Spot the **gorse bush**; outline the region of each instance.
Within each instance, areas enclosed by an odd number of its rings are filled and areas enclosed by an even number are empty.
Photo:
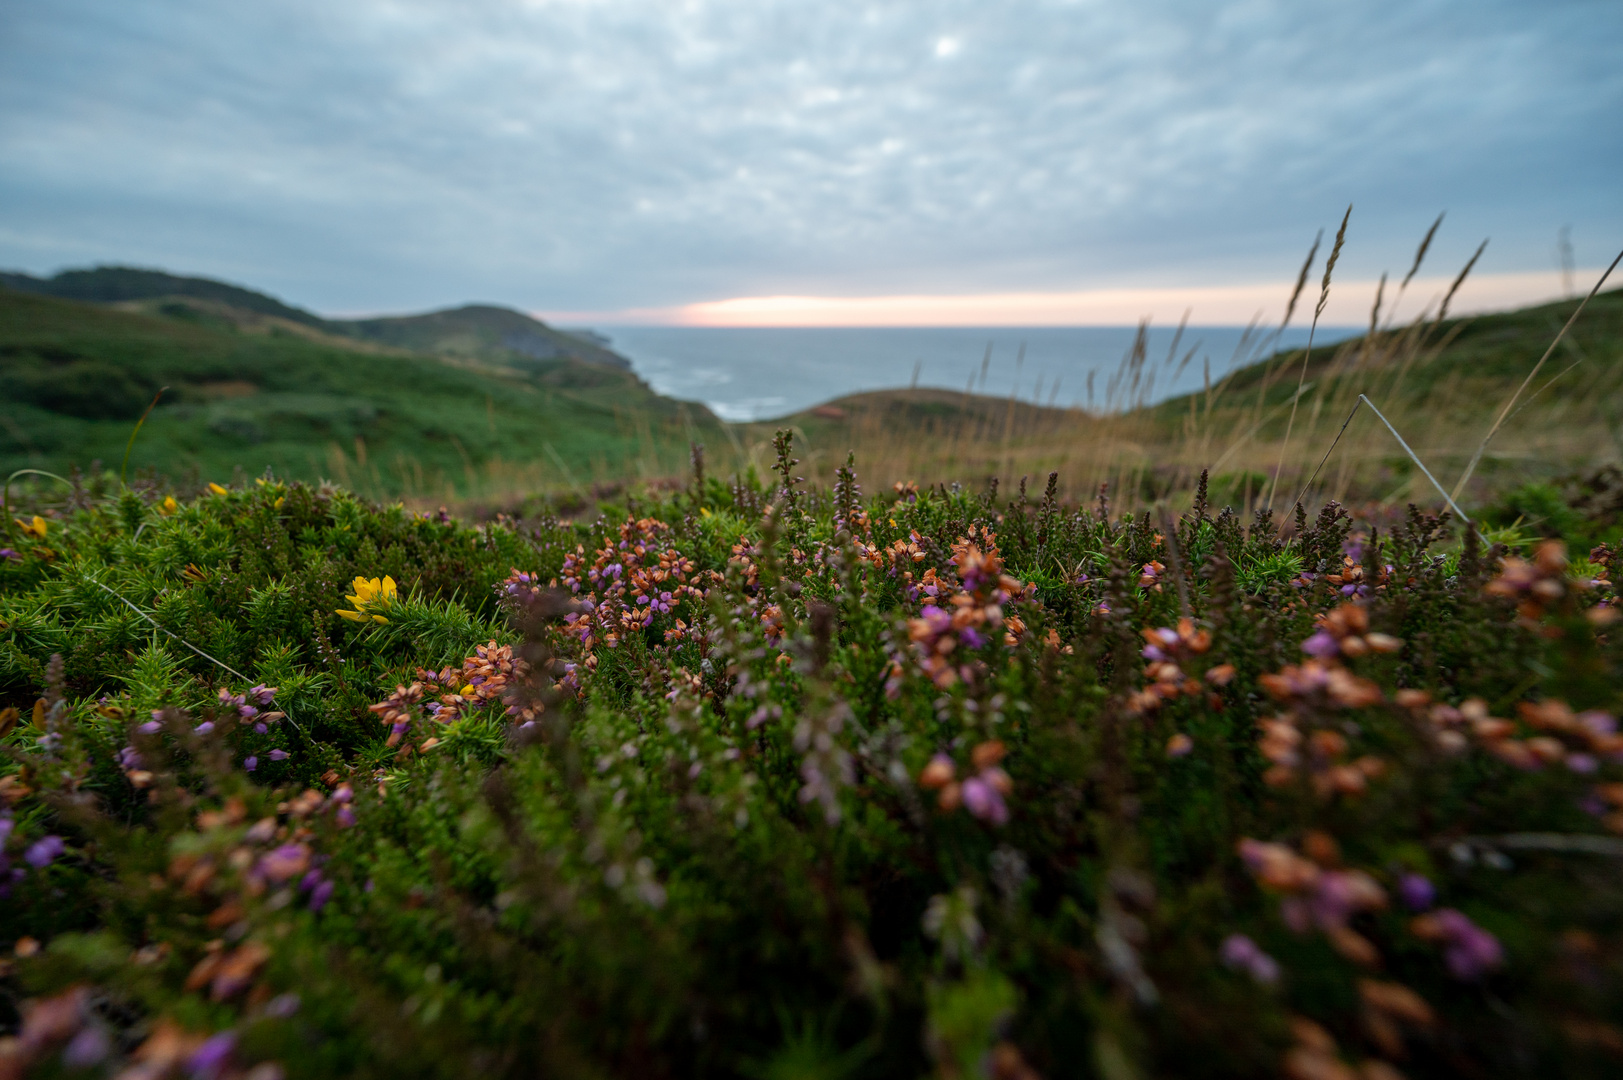
[[[1286,524],[1196,504],[1180,518],[1126,517],[1045,495],[912,487],[865,497],[849,462],[830,491],[805,490],[784,435],[773,484],[705,477],[582,523],[501,521],[476,528],[365,504],[339,490],[267,482],[183,502],[126,492],[17,522],[0,573],[0,682],[14,708],[4,795],[6,984],[18,1006],[0,1064],[10,1075],[227,1076],[518,1076],[971,1077],[1610,1075],[1623,1054],[1623,745],[1612,547],[1569,561],[1558,540],[1496,545],[1417,510],[1394,522],[1355,522],[1335,504]]]

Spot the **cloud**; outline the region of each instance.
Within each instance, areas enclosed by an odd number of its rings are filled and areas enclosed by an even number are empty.
[[[1346,5],[1275,2],[1008,3],[755,0],[469,2],[264,0],[247,6],[187,0],[59,0],[0,12],[0,260],[37,270],[98,260],[136,262],[238,279],[326,311],[396,309],[479,298],[550,310],[672,308],[728,297],[1030,294],[1269,281],[1290,274],[1316,229],[1356,203],[1345,272],[1369,277],[1403,263],[1438,209],[1451,210],[1435,256],[1457,263],[1492,233],[1483,272],[1540,272],[1552,266],[1555,229],[1570,223],[1581,261],[1608,260],[1623,226],[1615,185],[1622,159],[1623,13],[1614,3],[1380,2]]]

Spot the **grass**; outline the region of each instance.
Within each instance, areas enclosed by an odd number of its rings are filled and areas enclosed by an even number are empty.
[[[852,449],[886,483],[926,477],[979,485],[989,476],[1039,478],[1057,470],[1067,496],[1086,499],[1104,483],[1123,507],[1191,504],[1197,479],[1205,469],[1242,512],[1263,504],[1278,474],[1276,506],[1294,497],[1332,443],[1361,393],[1370,397],[1450,489],[1504,405],[1577,306],[1576,300],[1465,319],[1427,320],[1311,350],[1291,350],[1210,378],[1207,390],[1148,405],[1131,397],[1157,363],[1136,348],[1113,383],[1122,387],[1109,410],[1055,409],[943,391],[919,390],[856,395],[787,419],[807,438],[812,474],[825,482]],[[1482,504],[1519,485],[1623,459],[1623,290],[1598,294],[1492,443],[1465,495],[1468,504]],[[1367,412],[1353,421],[1308,497],[1363,504],[1443,503],[1376,419]],[[763,454],[770,424],[748,427],[744,442]]]

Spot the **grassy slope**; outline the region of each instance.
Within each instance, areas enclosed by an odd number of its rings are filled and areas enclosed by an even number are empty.
[[[170,387],[136,444],[130,468],[155,467],[173,476],[195,468],[203,479],[228,478],[237,467],[255,475],[267,466],[293,478],[333,477],[374,493],[442,499],[512,482],[583,484],[596,477],[674,470],[690,426],[702,436],[717,426],[705,409],[660,398],[629,373],[571,360],[532,362],[523,370],[352,347],[270,325],[246,334],[221,319],[175,319],[0,289],[0,469],[30,466],[58,471],[97,459],[116,466],[139,411],[157,387]],[[512,463],[545,463],[521,477],[513,472]]]
[[[1051,409],[948,391],[884,391],[854,395],[750,430],[756,440],[773,427],[795,426],[805,433],[814,457],[808,464],[825,477],[851,447],[884,481],[928,475],[980,481],[988,471],[1010,476],[1060,469],[1072,496],[1106,480],[1119,490],[1137,473],[1171,472],[1159,482],[1186,486],[1207,464],[1237,475],[1266,476],[1277,463],[1301,369],[1302,350],[1293,350],[1240,370],[1212,392],[1187,395],[1115,416],[1097,417],[1072,409]],[[1538,361],[1578,302],[1569,301],[1383,334],[1313,350],[1286,454],[1284,481],[1317,463],[1360,393],[1367,393],[1446,480],[1456,477],[1505,402]],[[1623,458],[1623,289],[1597,295],[1528,389],[1477,472],[1489,482],[1513,482],[1531,475]],[[1409,469],[1401,451],[1371,416],[1350,427],[1329,469],[1346,493],[1389,493]]]

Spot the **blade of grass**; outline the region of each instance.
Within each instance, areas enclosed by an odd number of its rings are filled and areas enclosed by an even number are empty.
[[[1618,255],[1603,273],[1590,292],[1574,311],[1533,369],[1500,411],[1495,421],[1483,439],[1454,489],[1453,495],[1458,496],[1463,490],[1481,459],[1489,443],[1499,430],[1513,407],[1590,301],[1598,292],[1613,271],[1623,259],[1623,250]]]
[[[128,462],[135,440],[151,412],[155,407],[162,394],[170,388],[166,386],[159,389],[139,419],[133,430],[127,443],[126,450],[121,464],[120,477],[120,485],[125,487],[125,480]]]
[[[1393,435],[1410,458],[1443,497],[1455,514],[1466,524],[1471,524],[1470,519],[1458,506],[1448,492],[1444,490],[1440,484],[1414,451],[1407,443],[1395,428],[1372,402],[1365,395],[1359,394],[1360,401],[1371,409]]]
[[[1327,260],[1321,287],[1321,295],[1315,309],[1307,345],[1304,351],[1297,394],[1293,399],[1290,416],[1265,506],[1271,509],[1272,503],[1288,449],[1308,364],[1310,359],[1316,326],[1327,304],[1334,267],[1344,244],[1346,232],[1352,207],[1350,203],[1334,240],[1332,250]]]

